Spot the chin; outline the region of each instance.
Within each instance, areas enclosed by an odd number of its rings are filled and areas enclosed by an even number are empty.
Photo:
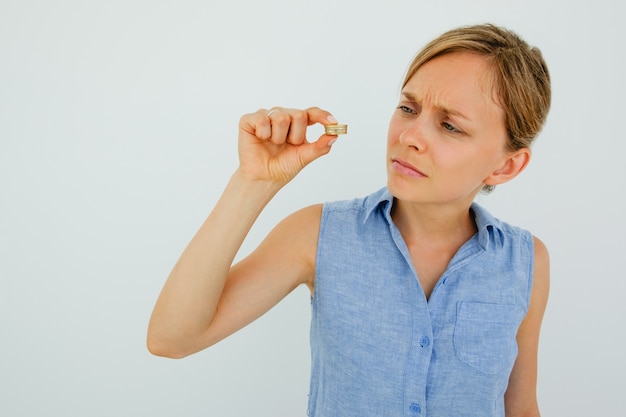
[[[391,195],[397,199],[408,201],[412,201],[416,200],[416,196],[423,195],[423,192],[419,192],[415,186],[407,181],[389,174],[387,181],[387,187]]]

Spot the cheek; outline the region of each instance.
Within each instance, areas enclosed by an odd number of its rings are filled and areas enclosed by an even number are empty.
[[[440,146],[434,146],[430,148],[430,157],[433,162],[441,172],[446,172],[462,181],[465,179],[474,178],[482,175],[482,172],[486,170],[484,155],[476,150],[459,144],[455,144],[444,140],[440,142]]]
[[[397,143],[398,143],[400,135],[402,132],[402,130],[398,123],[394,123],[393,117],[389,124],[388,128],[387,137],[387,144],[390,145]]]

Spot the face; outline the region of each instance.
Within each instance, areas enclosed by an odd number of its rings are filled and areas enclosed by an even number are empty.
[[[391,193],[400,200],[430,203],[446,203],[457,202],[470,203],[486,182],[491,183],[493,174],[507,158],[505,118],[503,109],[494,101],[494,97],[485,80],[488,69],[484,58],[475,54],[460,52],[443,55],[424,64],[413,76],[402,90],[400,102],[391,119],[388,133],[387,156],[388,186]]]

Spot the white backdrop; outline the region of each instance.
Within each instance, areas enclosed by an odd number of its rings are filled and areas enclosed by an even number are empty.
[[[298,289],[271,312],[221,344],[180,361],[152,357],[144,347],[147,322],[160,288],[176,259],[212,207],[236,165],[236,134],[239,115],[272,105],[327,108],[351,129],[326,157],[313,164],[278,195],[258,221],[241,253],[249,252],[281,217],[306,204],[365,195],[385,184],[384,156],[387,124],[396,100],[402,76],[413,54],[428,40],[457,25],[492,22],[512,28],[543,51],[553,78],[553,105],[548,124],[535,144],[533,162],[522,176],[479,201],[499,217],[532,230],[548,244],[552,259],[552,288],[540,346],[539,397],[544,416],[622,416],[624,408],[625,282],[625,170],[626,135],[621,124],[625,108],[624,24],[615,1],[441,1],[253,1],[136,0],[86,1],[0,0],[0,416],[305,416],[309,372],[309,296],[305,288]]]

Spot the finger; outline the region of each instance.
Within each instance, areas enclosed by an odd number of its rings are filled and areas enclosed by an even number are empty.
[[[318,158],[329,153],[333,144],[337,140],[337,136],[323,134],[325,135],[320,136],[318,140],[312,143],[307,143],[302,146],[301,154],[301,158],[303,162],[307,165]]]
[[[306,132],[308,124],[308,116],[306,111],[300,110],[291,110],[289,113],[291,118],[291,122],[288,133],[287,138],[287,142],[296,145],[300,145],[306,142]]]
[[[290,128],[291,122],[291,117],[287,110],[280,108],[273,108],[268,114],[267,119],[269,120],[271,127],[271,132],[270,141],[275,144],[279,145],[285,143]]]
[[[311,124],[319,123],[325,126],[331,124],[337,124],[338,122],[333,115],[329,112],[320,108],[316,107],[312,107],[306,110],[308,118],[308,125],[313,125]]]
[[[240,120],[239,127],[241,130],[262,140],[268,140],[271,136],[271,127],[270,120],[266,117],[267,110],[261,109],[256,112],[242,116]]]

